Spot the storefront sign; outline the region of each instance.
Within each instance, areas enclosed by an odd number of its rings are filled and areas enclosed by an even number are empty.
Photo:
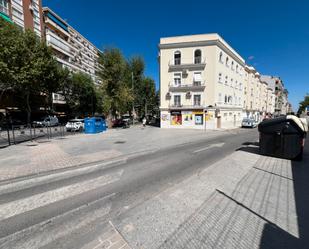
[[[161,116],[161,120],[164,121],[169,121],[170,119],[170,118],[169,114],[162,114]]]

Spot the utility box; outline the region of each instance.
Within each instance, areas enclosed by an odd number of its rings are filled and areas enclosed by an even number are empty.
[[[107,129],[105,120],[99,117],[93,117],[89,118],[85,118],[84,121],[84,130],[86,134],[93,134],[103,132]]]
[[[287,115],[289,116],[285,116],[267,120],[264,121],[259,124],[258,129],[260,134],[259,145],[260,153],[263,155],[272,156],[282,158],[300,160],[302,159],[303,151],[306,135],[307,130],[308,130],[298,117],[291,115]]]

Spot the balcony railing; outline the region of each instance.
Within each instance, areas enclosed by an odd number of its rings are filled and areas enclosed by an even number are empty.
[[[200,103],[199,105],[190,105],[174,104],[170,104],[169,107],[171,109],[181,110],[192,109],[200,109],[198,110],[205,108],[205,106]]]
[[[192,58],[176,58],[169,61],[169,67],[172,68],[204,68],[206,64],[206,59],[202,57],[198,57],[194,58],[194,57]]]
[[[63,51],[69,54],[71,54],[71,50],[69,44],[64,40],[51,32],[47,32],[47,34],[46,38],[47,42],[51,45],[53,45],[58,48],[60,52],[64,52]]]
[[[194,91],[203,91],[205,89],[206,85],[205,81],[201,81],[199,82],[194,82],[190,84],[186,84],[180,83],[182,84],[177,85],[173,82],[171,82],[169,83],[169,87],[170,91],[186,91],[190,90]]]
[[[1,5],[0,6],[0,12],[1,12],[8,16],[9,15],[9,11],[8,7]]]

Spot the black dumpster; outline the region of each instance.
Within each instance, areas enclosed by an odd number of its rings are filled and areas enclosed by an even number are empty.
[[[306,130],[302,122],[297,117],[292,115],[289,115],[267,120],[260,123],[258,127],[260,134],[259,145],[260,150],[260,154],[264,155],[277,157],[296,160],[302,160],[303,149],[305,141],[306,134]]]

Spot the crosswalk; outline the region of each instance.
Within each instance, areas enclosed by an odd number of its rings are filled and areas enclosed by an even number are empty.
[[[93,222],[106,222],[106,218],[110,211],[112,205],[110,199],[117,193],[109,193],[81,206],[77,206],[72,209],[63,211],[59,210],[59,215],[51,218],[46,216],[44,220],[44,212],[40,213],[52,206],[56,206],[61,203],[95,190],[107,186],[120,180],[124,172],[123,169],[116,169],[104,174],[98,174],[98,176],[68,185],[48,189],[43,192],[36,192],[32,195],[25,196],[17,194],[14,200],[14,192],[8,194],[12,195],[7,202],[1,201],[1,192],[0,195],[0,248],[19,248],[31,249],[38,248],[45,248],[61,239],[65,241],[67,236],[69,237],[78,231],[83,231],[82,234],[90,229],[93,229]],[[28,226],[24,224],[27,220],[36,220],[35,215],[42,216],[39,221]],[[14,232],[9,234],[4,231],[14,225]],[[55,247],[53,246],[49,248],[63,248],[62,243]],[[22,185],[18,181],[16,185]],[[5,185],[0,187],[6,189]],[[29,217],[23,218],[29,214]],[[37,181],[41,184],[43,182]]]

